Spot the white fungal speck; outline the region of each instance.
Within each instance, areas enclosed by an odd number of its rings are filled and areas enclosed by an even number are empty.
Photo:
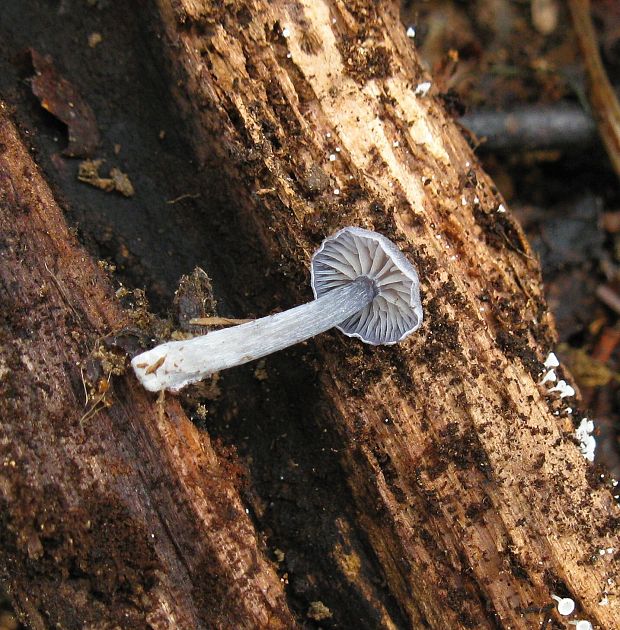
[[[555,353],[551,352],[550,352],[545,360],[544,365],[547,368],[554,368],[559,366],[560,364]]]
[[[546,383],[549,382],[554,382],[558,379],[557,378],[555,371],[552,369],[547,372],[546,373],[540,382],[541,385]]]
[[[575,395],[575,389],[563,380],[559,380],[554,387],[549,390],[550,394],[556,392],[560,394],[560,398],[571,397]]]
[[[599,602],[599,605],[602,606],[608,606],[609,604],[609,600],[606,594]]]
[[[332,135],[331,132],[328,132],[325,134],[327,138],[331,138]]]
[[[553,594],[552,597],[557,603],[557,609],[559,614],[563,616],[567,616],[573,613],[575,608],[575,602],[570,598],[561,598]]]
[[[291,34],[291,32],[289,28],[286,27],[282,29],[282,33],[281,33],[284,38],[289,38]]]
[[[400,142],[398,140],[394,140],[396,141],[393,141],[393,147],[397,148],[398,147],[400,146]]]
[[[496,212],[502,214],[506,212],[506,208],[505,208],[504,204],[500,204],[497,209]]]
[[[334,150],[338,153],[342,152],[341,151],[341,148],[339,147],[338,147]]]
[[[337,188],[333,190],[334,194],[335,195],[339,195],[340,193],[340,189]]]
[[[580,443],[579,445],[581,453],[588,461],[593,462],[595,454],[596,442],[595,438],[591,435],[594,430],[594,422],[584,417],[580,423],[574,434],[576,438]]]
[[[574,625],[575,626],[575,630],[593,630],[593,626],[592,625],[589,621],[585,620],[574,620],[569,622],[570,625]]]
[[[332,154],[329,155],[329,161],[333,162],[334,161],[335,161],[337,157],[336,155],[332,153]]]
[[[428,80],[417,85],[415,89],[414,94],[416,96],[423,96],[421,97],[427,96],[430,90],[432,84]]]
[[[292,58],[292,54],[289,52],[288,54],[287,52],[286,58],[290,59]]]
[[[411,39],[414,39],[416,35],[416,31],[414,27],[413,26],[409,26],[406,32],[407,37]]]

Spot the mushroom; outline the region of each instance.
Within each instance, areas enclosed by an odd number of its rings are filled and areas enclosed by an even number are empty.
[[[140,382],[148,391],[177,390],[221,370],[246,363],[298,343],[334,327],[351,337],[356,337],[371,345],[390,345],[401,341],[421,326],[423,315],[419,292],[419,281],[416,269],[390,240],[380,234],[357,227],[346,227],[326,239],[313,256],[311,266],[311,282],[315,298],[310,302],[270,316],[187,340],[164,343],[135,357],[131,363]]]
[[[567,597],[563,598],[553,594],[551,596],[557,603],[557,610],[560,615],[565,616],[571,615],[575,609],[575,603],[573,599]]]

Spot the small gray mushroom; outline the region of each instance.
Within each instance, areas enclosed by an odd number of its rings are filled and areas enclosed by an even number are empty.
[[[315,300],[291,309],[237,326],[213,332],[187,340],[164,343],[135,357],[131,363],[140,382],[149,391],[171,390],[177,391],[186,385],[200,380],[218,371],[257,359],[305,340],[335,326],[345,334],[373,345],[390,345],[401,341],[421,326],[423,315],[419,292],[419,279],[415,268],[391,241],[378,233],[355,227],[346,227],[325,240],[313,257],[311,271]]]

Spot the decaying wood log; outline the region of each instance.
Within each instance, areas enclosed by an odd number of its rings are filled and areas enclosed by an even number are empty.
[[[342,521],[331,553],[342,570],[319,584],[329,602],[330,591],[354,592],[366,607],[358,627],[533,628],[551,616],[561,628],[551,595],[571,596],[578,604],[577,615],[604,629],[620,626],[617,578],[620,516],[607,483],[581,455],[573,439],[574,421],[566,401],[538,386],[544,358],[555,342],[553,325],[542,296],[538,266],[521,232],[431,87],[392,4],[341,0],[266,1],[157,0],[157,13],[142,9],[161,38],[177,103],[191,127],[196,156],[223,172],[235,197],[234,213],[258,235],[267,261],[280,269],[275,293],[294,303],[309,298],[307,260],[322,238],[346,224],[374,228],[396,241],[417,265],[422,279],[425,322],[420,332],[399,347],[371,348],[332,332],[317,338],[312,365],[326,401],[317,424],[338,436],[340,465],[356,506],[355,523]],[[128,373],[109,378],[112,367],[123,364],[135,321],[118,306],[106,277],[74,240],[52,195],[4,111],[0,109],[0,502],[1,577],[30,627],[278,628],[317,624],[345,627],[346,598],[327,609],[318,602],[297,602],[256,539],[263,528],[260,488],[251,488],[246,496],[256,496],[255,525],[249,520],[234,479],[236,471],[216,454],[208,434],[193,427],[174,398],[158,404]],[[91,382],[90,406],[84,407],[84,382]]]
[[[110,372],[124,363],[123,342],[130,338],[132,321],[116,302],[107,279],[71,236],[60,210],[0,103],[0,554],[3,577],[28,627],[102,628],[291,627],[292,621],[278,576],[260,551],[254,529],[231,480],[231,472],[219,461],[206,434],[198,432],[173,398],[159,405],[129,378],[117,378],[109,391]],[[95,347],[106,369],[95,380],[89,372],[88,358]],[[95,389],[85,405],[86,380],[94,380]]]
[[[367,349],[335,335],[317,340],[323,360],[320,375],[334,411],[324,422],[333,424],[347,446],[341,455],[361,518],[390,590],[412,627],[457,628],[531,628],[542,619],[530,613],[552,604],[551,594],[571,595],[578,603],[579,614],[606,629],[618,625],[620,616],[617,584],[618,514],[609,490],[600,485],[572,439],[574,427],[568,405],[537,387],[546,353],[553,347],[554,331],[541,292],[538,266],[522,234],[460,134],[443,110],[438,95],[424,97],[426,79],[398,18],[395,4],[354,1],[230,2],[223,8],[196,0],[158,1],[180,105],[188,111],[197,151],[205,161],[219,158],[238,191],[238,209],[255,225],[272,260],[290,261],[288,290],[304,296],[305,263],[322,237],[344,224],[371,226],[397,241],[418,265],[424,283],[426,322],[420,334],[399,348]]]

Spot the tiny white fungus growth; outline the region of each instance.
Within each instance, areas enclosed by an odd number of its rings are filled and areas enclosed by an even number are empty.
[[[614,553],[615,549],[612,547],[610,547],[606,549],[607,554],[610,555]]]
[[[291,57],[292,59],[292,55],[289,51],[289,53],[287,53],[286,58],[290,59]]]
[[[284,27],[286,28],[282,29],[282,36],[285,38],[289,38],[291,33],[289,29],[290,28]]]
[[[338,147],[334,150],[338,153],[340,153],[341,149],[342,148]]]
[[[593,626],[592,626],[591,622],[590,622],[586,620],[575,620],[569,622],[570,625],[574,625],[575,626],[575,630],[593,630]]]
[[[506,211],[506,209],[504,205],[502,204],[500,204],[497,209],[497,213],[505,213]]]
[[[335,161],[337,158],[337,156],[333,153],[329,155],[329,161]]]
[[[560,398],[571,397],[575,395],[575,391],[572,386],[571,386],[563,380],[559,380],[553,388],[549,389],[549,392],[552,393],[556,392],[560,394]]]
[[[555,371],[552,369],[545,374],[543,378],[540,382],[541,385],[544,384],[548,382],[554,382],[558,379],[557,378]]]
[[[327,138],[331,138],[332,135],[331,132],[328,132],[325,134]]]
[[[462,206],[466,206],[467,204],[467,200],[465,196],[462,196],[461,198],[461,202]]]
[[[572,414],[573,410],[571,407],[567,407],[565,410],[568,415]]]
[[[606,594],[599,602],[599,605],[602,606],[608,606],[609,604],[609,600]]]
[[[575,602],[570,598],[561,598],[553,594],[552,597],[557,603],[557,609],[559,614],[563,616],[567,616],[572,614],[575,609]]]
[[[588,461],[593,462],[594,460],[596,445],[596,441],[592,434],[594,430],[594,422],[584,417],[575,431],[575,437],[580,443],[579,447],[582,454]]]
[[[406,32],[407,37],[411,39],[414,39],[416,35],[416,31],[414,27],[413,26],[409,26]]]
[[[415,96],[419,96],[426,97],[429,92],[432,84],[428,80],[417,85],[415,89],[414,94]]]
[[[333,190],[334,194],[335,195],[339,195],[340,193],[340,189],[337,188]]]
[[[604,549],[600,549],[599,551],[599,555],[603,556],[604,554],[605,556],[606,550]]]
[[[547,357],[544,363],[544,365],[547,369],[552,368],[559,367],[560,363],[555,354],[556,353],[550,352]]]
[[[393,147],[397,148],[398,147],[400,146],[400,142],[398,140],[394,140],[396,141],[393,141]]]
[[[142,385],[149,391],[178,390],[223,369],[243,364],[296,344],[335,327],[345,334],[372,345],[392,345],[403,340],[420,327],[423,319],[417,271],[393,242],[378,233],[355,227],[346,227],[326,239],[315,253],[311,265],[311,282],[315,300],[285,311],[243,324],[186,340],[164,343],[133,358],[131,365]]]

